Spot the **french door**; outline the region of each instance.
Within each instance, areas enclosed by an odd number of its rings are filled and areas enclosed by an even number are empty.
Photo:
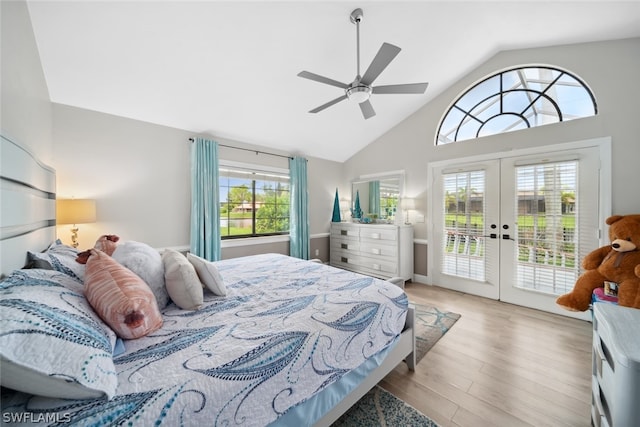
[[[599,194],[600,182],[600,147],[583,147],[554,153],[504,156],[500,158],[455,164],[439,164],[431,168],[433,204],[432,208],[430,273],[433,284],[463,292],[565,315],[570,313],[554,304],[557,296],[571,291],[580,272],[580,260],[589,252],[601,244],[599,227],[602,211]]]

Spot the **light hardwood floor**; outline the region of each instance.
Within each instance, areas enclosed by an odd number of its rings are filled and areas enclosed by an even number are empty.
[[[408,371],[405,364],[400,365],[382,381],[380,385],[434,420],[442,427],[525,426],[576,426],[585,427],[590,425],[591,352],[592,324],[587,322],[422,284],[408,283],[406,289],[411,302],[436,305],[440,309],[459,313],[463,315],[426,355],[413,372]]]

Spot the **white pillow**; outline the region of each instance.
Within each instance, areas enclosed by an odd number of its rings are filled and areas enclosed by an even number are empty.
[[[95,313],[84,296],[82,284],[67,275],[54,270],[31,269],[15,271],[0,284],[0,362],[2,370],[1,386],[36,395],[59,398],[84,399],[105,397],[110,399],[116,394],[117,378],[112,353],[116,340],[115,334]]]
[[[197,310],[203,305],[203,287],[194,268],[189,262],[186,257],[179,252],[171,249],[166,249],[162,255],[162,259],[164,266],[164,272],[166,288],[171,300],[179,307],[186,310]]]
[[[166,307],[169,302],[169,296],[165,287],[164,271],[163,262],[160,253],[155,249],[144,243],[133,241],[119,242],[111,256],[120,264],[137,274],[151,289],[156,299],[159,308],[162,309]]]
[[[220,274],[215,265],[211,262],[191,253],[187,253],[187,260],[194,266],[199,278],[209,290],[215,294],[221,296],[226,296],[227,292],[226,286]]]

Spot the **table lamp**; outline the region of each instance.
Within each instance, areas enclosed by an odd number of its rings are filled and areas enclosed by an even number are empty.
[[[72,247],[77,248],[78,246],[78,229],[77,224],[81,224],[92,223],[96,221],[96,204],[95,200],[85,199],[63,199],[56,201],[56,221],[58,225],[67,224],[72,224],[71,233]]]
[[[410,224],[409,219],[409,211],[411,210],[415,210],[416,206],[415,199],[411,198],[402,198],[401,201],[402,209],[406,211],[406,217],[405,224]]]

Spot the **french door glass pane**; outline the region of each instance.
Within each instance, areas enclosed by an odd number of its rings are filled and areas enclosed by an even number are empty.
[[[485,174],[484,170],[455,173],[443,174],[444,235],[443,242],[442,273],[480,281],[486,281],[486,266],[484,242],[485,200]]]
[[[516,190],[515,205],[517,221],[517,238],[518,250],[516,254],[517,276],[514,282],[516,287],[559,295],[571,291],[579,273],[577,250],[578,246],[578,220],[579,216],[577,198],[579,193],[577,187],[578,161],[573,161],[520,166],[516,167]]]

